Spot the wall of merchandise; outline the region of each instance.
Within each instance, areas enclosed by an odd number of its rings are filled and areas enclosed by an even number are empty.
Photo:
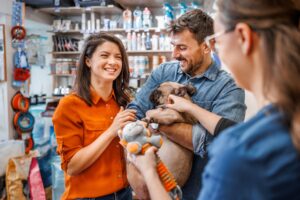
[[[51,70],[51,74],[53,77],[53,96],[62,96],[69,93],[72,85],[75,79],[76,70],[78,65],[78,57],[82,48],[84,40],[87,36],[94,33],[105,32],[112,33],[121,39],[124,45],[127,50],[129,62],[131,79],[130,80],[130,86],[134,88],[140,87],[145,81],[148,75],[161,63],[171,59],[171,51],[172,47],[166,29],[170,22],[189,10],[202,7],[200,1],[194,1],[187,3],[182,2],[176,4],[165,3],[161,2],[160,6],[152,7],[147,7],[140,5],[128,7],[123,10],[117,7],[109,5],[104,6],[47,8],[39,9],[40,12],[44,12],[55,16],[53,21],[52,28],[49,32],[53,33],[52,39],[53,43]]]

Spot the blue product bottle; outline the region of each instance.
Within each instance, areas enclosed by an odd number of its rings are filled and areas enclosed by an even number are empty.
[[[168,3],[165,3],[164,5],[165,13],[164,18],[165,26],[169,26],[170,24],[174,19],[174,13],[173,15],[174,10],[172,6]]]
[[[176,17],[178,18],[179,17],[185,13],[186,13],[188,9],[187,5],[183,2],[181,2],[180,4],[179,2],[179,7],[180,9],[178,15]]]
[[[134,23],[134,28],[137,29],[141,29],[142,27],[142,12],[140,8],[139,9],[139,5],[134,11],[133,13]]]

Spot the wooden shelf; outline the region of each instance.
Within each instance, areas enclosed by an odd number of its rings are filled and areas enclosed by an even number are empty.
[[[101,14],[111,14],[109,15],[116,14],[121,14],[122,12],[123,11],[119,8],[114,6],[110,6],[97,6],[84,8],[78,7],[60,7],[59,9],[55,8],[45,8],[37,9],[41,12],[46,13],[57,16],[66,15],[79,15],[85,12],[93,12]]]
[[[173,51],[163,50],[145,50],[143,51],[127,51],[128,54],[171,54],[172,52]],[[53,55],[78,55],[81,53],[78,51],[73,51],[75,52],[70,51],[68,52],[49,52]]]

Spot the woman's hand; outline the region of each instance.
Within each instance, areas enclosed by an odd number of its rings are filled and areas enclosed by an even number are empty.
[[[156,172],[156,163],[157,165],[156,159],[156,155],[155,153],[157,150],[158,149],[152,146],[153,147],[148,148],[144,155],[136,155],[128,153],[127,155],[127,159],[136,166],[141,173],[144,177],[148,175],[146,174],[152,174],[150,173]]]
[[[113,122],[109,128],[111,132],[113,132],[117,137],[117,133],[119,129],[123,129],[124,126],[129,123],[133,121],[136,121],[136,110],[130,109],[125,110],[123,109],[125,108],[121,107],[118,113],[115,117]]]
[[[165,107],[173,109],[178,111],[179,112],[187,112],[189,109],[193,104],[191,101],[186,99],[182,97],[180,97],[170,94],[168,97],[168,102],[171,102],[171,104],[166,104]]]

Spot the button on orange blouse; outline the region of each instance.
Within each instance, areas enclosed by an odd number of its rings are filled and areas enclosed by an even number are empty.
[[[95,162],[88,168],[78,175],[70,176],[66,173],[68,163],[73,156],[82,148],[90,144],[107,129],[108,129],[119,110],[119,106],[115,100],[114,94],[111,95],[108,101],[105,101],[92,90],[91,90],[93,106],[88,106],[85,101],[75,94],[69,95],[61,99],[59,104],[54,114],[53,119],[54,127],[58,144],[57,151],[61,158],[62,162],[61,166],[65,173],[65,185],[66,187],[62,199],[68,199],[94,197],[103,196],[117,191],[127,186],[128,184],[126,174],[125,160],[122,146],[120,146],[118,137],[116,137]]]

